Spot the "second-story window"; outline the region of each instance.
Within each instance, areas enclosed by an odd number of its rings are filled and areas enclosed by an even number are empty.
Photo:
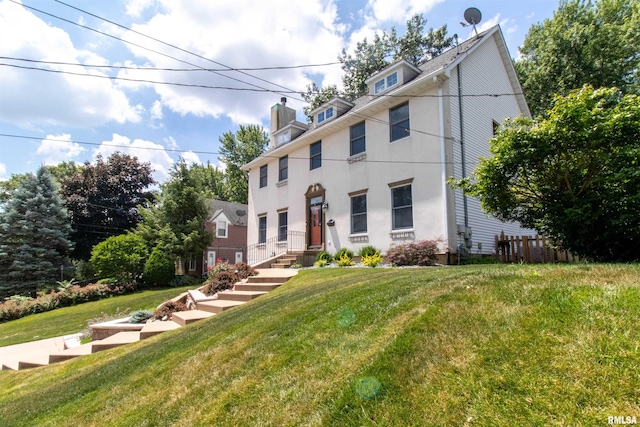
[[[391,142],[410,136],[409,104],[408,102],[407,102],[389,110],[390,134],[390,142]]]
[[[279,181],[284,181],[288,179],[288,156],[285,156],[279,159]]]
[[[321,141],[316,142],[310,145],[310,170],[322,167],[322,150]]]
[[[260,169],[260,188],[266,187],[267,185],[267,174],[268,172],[267,165],[263,165]]]
[[[352,156],[363,152],[366,150],[365,137],[365,121],[361,122],[361,123],[351,126],[350,131],[350,155]]]
[[[228,225],[227,221],[222,220],[218,220],[216,224],[216,236],[219,238],[227,238],[228,232]]]

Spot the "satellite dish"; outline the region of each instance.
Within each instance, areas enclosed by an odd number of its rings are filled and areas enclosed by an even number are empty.
[[[482,16],[480,10],[474,7],[469,7],[471,8],[466,9],[464,13],[464,17],[468,24],[461,22],[461,24],[466,27],[470,25],[474,27],[473,28],[478,37],[478,33],[476,28],[476,24],[480,23]]]
[[[481,22],[482,16],[480,10],[474,7],[469,7],[471,8],[466,9],[464,13],[464,17],[468,24],[476,26],[475,25]]]

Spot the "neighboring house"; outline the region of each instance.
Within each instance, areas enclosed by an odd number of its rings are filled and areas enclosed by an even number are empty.
[[[481,156],[488,156],[488,141],[505,118],[530,115],[500,28],[496,26],[417,67],[404,60],[398,61],[368,78],[369,93],[351,103],[337,97],[313,111],[313,123],[309,125],[295,121],[296,112],[284,104],[273,106],[271,113],[271,143],[268,151],[243,167],[249,174],[248,239],[249,247],[268,247],[269,240],[277,240],[286,249],[325,249],[333,253],[344,246],[356,252],[364,245],[372,245],[385,251],[393,244],[428,239],[442,239],[442,261],[453,261],[456,254],[489,254],[495,251],[495,237],[502,229],[508,234],[521,234],[519,224],[505,224],[482,213],[478,200],[463,197],[460,191],[454,191],[445,183],[449,177],[469,176]],[[259,256],[250,257],[250,264],[280,252],[269,247]],[[302,245],[291,245],[292,232],[304,236]]]
[[[190,260],[187,264],[187,273],[193,275],[201,275],[207,272],[208,268],[215,265],[218,261],[228,261],[229,263],[246,262],[247,230],[247,216],[248,206],[244,204],[215,200],[210,200],[210,207],[211,216],[205,224],[205,229],[213,234],[212,240],[200,259]]]

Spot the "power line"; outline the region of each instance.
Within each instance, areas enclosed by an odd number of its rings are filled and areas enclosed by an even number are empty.
[[[67,4],[60,0],[54,0],[56,2],[73,9],[87,14],[96,18],[132,32],[139,35],[165,45],[213,63],[256,79],[281,88],[286,90],[291,91],[289,88],[253,75],[246,72],[229,66],[225,64],[218,62],[172,44],[163,41],[156,38],[137,31],[115,22],[89,12],[74,6]],[[244,83],[259,87],[257,86],[245,81]],[[293,98],[297,100],[304,101],[298,98]],[[240,81],[239,79],[233,79]]]
[[[240,71],[256,71],[279,70],[306,68],[311,68],[329,66],[341,64],[341,62],[335,62],[315,64],[310,64],[286,66],[257,67],[228,69],[226,68],[169,68],[124,66],[108,65],[88,64],[53,61],[46,61],[23,58],[0,56],[0,59],[44,64],[59,65],[78,66],[92,68],[122,69],[127,70],[158,71],[185,72],[195,72],[206,71],[211,72]]]
[[[173,152],[181,152],[186,150],[168,149],[169,148],[144,147],[132,147],[127,145],[109,144],[71,140],[67,140],[52,138],[32,137],[32,136],[9,134],[0,133],[0,137],[4,137],[45,141],[58,141],[75,143],[83,145],[98,146],[121,148],[134,148],[144,150],[164,151]],[[359,162],[387,164],[459,164],[459,162],[425,161],[403,160],[376,160],[364,159]],[[223,155],[219,152],[188,150],[196,154],[211,155]],[[324,158],[323,156],[322,161],[348,162],[350,159],[342,158]],[[260,156],[264,158],[278,159],[283,156],[272,155],[264,153]],[[309,161],[309,157],[288,156],[289,159]],[[466,163],[473,165],[472,161]]]
[[[48,69],[33,67],[22,66],[13,64],[0,63],[0,66],[4,66],[16,68],[41,71],[51,73],[64,74],[85,77],[99,78],[111,80],[115,80],[144,83],[161,85],[165,85],[185,87],[193,87],[207,89],[215,89],[239,91],[264,92],[283,94],[283,92],[266,89],[261,89],[243,88],[219,86],[213,86],[193,84],[145,80],[141,79],[135,79],[120,77],[116,77],[92,74],[76,73],[68,71]],[[297,92],[288,92],[291,93],[299,93]]]
[[[106,36],[157,54],[198,68],[205,68],[198,65],[146,47],[123,39],[93,28],[69,20],[22,3],[15,0],[8,0],[23,7],[24,7],[62,21]],[[214,74],[245,84],[269,91],[269,92],[280,93],[280,92],[264,88],[249,82],[245,81],[217,72],[213,72]],[[191,52],[185,51],[199,57],[201,56]],[[119,24],[113,23],[113,25],[121,26]],[[300,101],[304,101],[297,98],[293,98]],[[152,39],[150,36],[144,36]],[[209,60],[207,58],[201,57],[204,59]],[[111,23],[111,21],[105,20],[106,21]],[[84,13],[91,14],[83,11]],[[129,29],[123,26],[121,27]],[[160,41],[158,41],[158,42],[165,43]],[[216,61],[208,60],[214,62]]]

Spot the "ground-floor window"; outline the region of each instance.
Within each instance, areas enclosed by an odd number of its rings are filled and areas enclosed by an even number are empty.
[[[362,194],[355,196],[351,197],[351,234],[366,233],[367,231],[367,207],[366,194]]]
[[[288,223],[288,215],[287,211],[283,211],[285,212],[280,212],[278,215],[278,241],[286,241],[287,239]]]
[[[260,216],[258,219],[258,243],[266,243],[267,237],[267,219],[266,215],[264,216]]]
[[[391,189],[392,193],[392,229],[396,230],[399,229],[413,228],[412,201],[412,185],[405,185],[397,187]]]

